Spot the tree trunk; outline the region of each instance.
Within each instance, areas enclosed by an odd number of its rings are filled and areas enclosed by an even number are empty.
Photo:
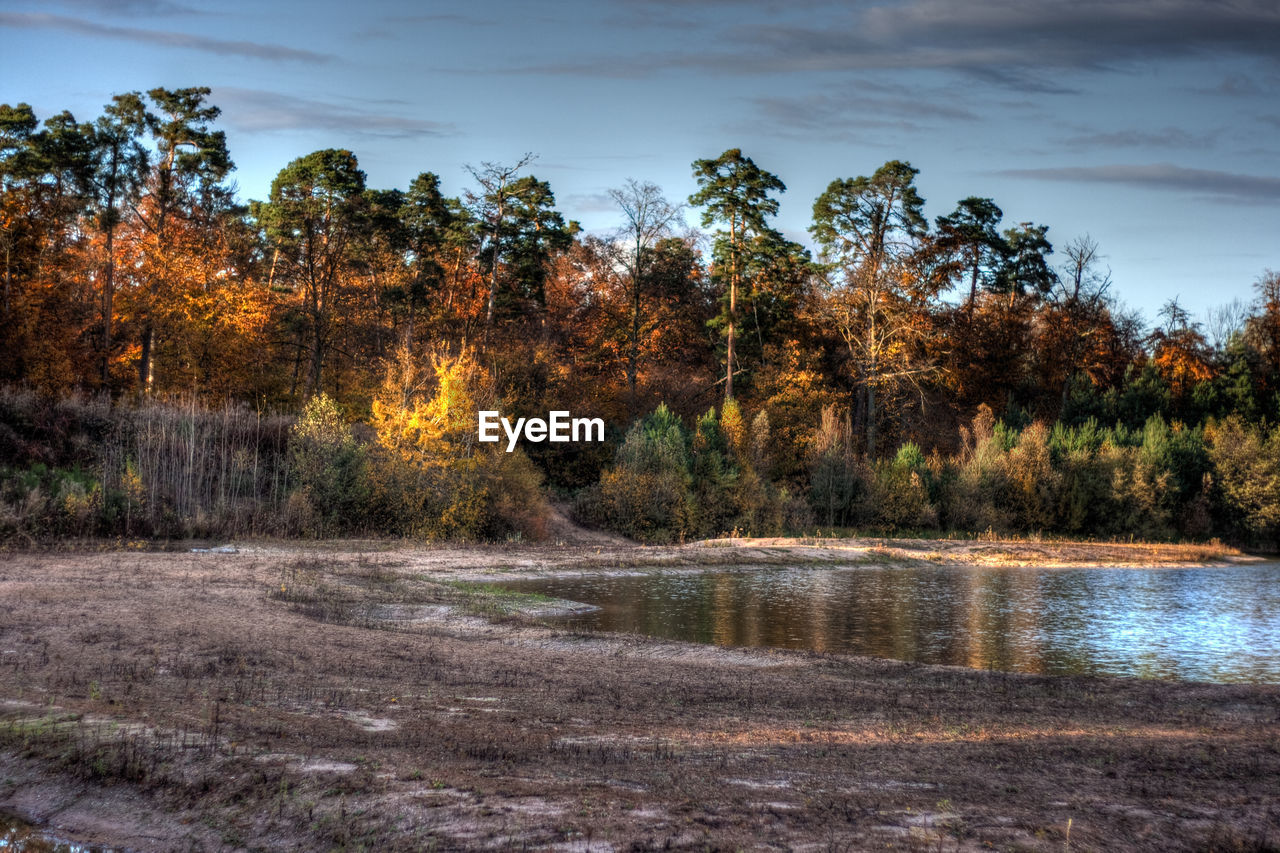
[[[726,401],[733,398],[733,384],[735,349],[735,335],[737,298],[737,285],[739,272],[738,233],[736,222],[731,222],[731,244],[730,299],[728,325],[726,364],[726,384],[725,397]]]
[[[141,355],[139,365],[139,386],[142,396],[150,396],[153,386],[153,350],[155,334],[154,327],[150,319],[148,319],[142,333],[141,342]]]
[[[874,460],[876,453],[876,393],[874,384],[868,383],[866,390],[867,403],[866,408],[866,450],[868,458]]]
[[[635,417],[638,402],[637,395],[638,335],[639,337],[641,301],[639,270],[640,261],[638,244],[637,246],[635,262],[633,266],[632,283],[632,317],[628,366],[628,380],[630,403],[630,414]]]
[[[103,329],[101,375],[101,380],[104,387],[109,386],[110,372],[110,359],[112,343],[113,298],[114,286],[114,257],[113,250],[114,224],[107,228],[105,236],[106,264],[104,275],[102,307]]]

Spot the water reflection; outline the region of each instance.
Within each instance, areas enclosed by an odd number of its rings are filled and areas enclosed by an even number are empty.
[[[18,853],[112,853],[111,849],[95,845],[83,845],[58,838],[12,816],[0,813],[0,851]]]
[[[1230,682],[1280,683],[1280,563],[1239,567],[1179,569],[1058,569],[959,567],[742,570],[613,578],[593,577],[515,582],[510,587],[596,604],[601,609],[565,619],[574,625],[726,645],[766,646],[849,652],[902,660],[1048,674],[1090,674]]]

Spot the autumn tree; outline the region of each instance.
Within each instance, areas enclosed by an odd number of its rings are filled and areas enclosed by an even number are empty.
[[[1065,259],[1061,275],[1056,277],[1040,326],[1039,346],[1042,362],[1053,362],[1059,366],[1055,372],[1060,378],[1060,401],[1064,406],[1073,383],[1078,376],[1088,376],[1091,381],[1101,384],[1107,364],[1105,336],[1111,322],[1109,292],[1112,283],[1110,269],[1104,269],[1098,243],[1087,234],[1069,242],[1062,251]]]
[[[1152,360],[1160,375],[1169,386],[1176,406],[1186,401],[1194,385],[1210,378],[1213,374],[1208,358],[1207,345],[1200,328],[1200,324],[1192,321],[1190,314],[1173,299],[1165,303],[1160,312],[1163,322],[1152,334],[1150,340]]]
[[[148,395],[154,387],[154,361],[159,313],[167,307],[160,303],[170,295],[165,292],[180,275],[180,231],[191,237],[191,227],[201,228],[224,211],[229,201],[229,190],[222,182],[233,166],[228,153],[224,132],[211,129],[221,110],[205,102],[212,90],[205,86],[173,90],[155,88],[146,93],[151,106],[143,117],[156,150],[137,211],[137,219],[149,242],[141,256],[148,260],[139,302],[140,347],[138,378],[140,392]]]
[[[5,379],[14,379],[22,375],[22,366],[29,341],[23,333],[20,313],[36,267],[40,247],[43,242],[39,225],[40,201],[39,181],[41,170],[33,139],[40,122],[29,103],[0,105],[0,248],[3,264],[0,298],[0,362]]]
[[[101,308],[100,379],[104,386],[109,384],[113,345],[114,298],[116,285],[116,260],[115,237],[121,223],[137,203],[150,165],[148,153],[142,141],[147,119],[146,109],[140,94],[134,92],[115,96],[93,126],[94,155],[91,176],[90,209],[93,223],[103,238],[101,273]]]
[[[92,142],[88,127],[77,122],[69,111],[53,115],[39,126],[29,105],[0,106],[0,177],[4,193],[0,210],[4,259],[2,311],[5,373],[49,390],[61,390],[75,384],[88,357],[84,331],[91,320],[93,303],[87,278],[75,274],[86,247],[78,225],[88,192]]]
[[[689,197],[689,204],[703,208],[702,225],[707,228],[719,222],[728,228],[718,232],[714,250],[716,277],[723,281],[728,297],[722,320],[726,333],[725,399],[732,399],[734,392],[733,383],[736,366],[736,333],[739,320],[738,301],[748,262],[748,248],[753,238],[772,231],[766,220],[778,213],[780,203],[770,194],[785,192],[785,186],[778,177],[760,168],[738,149],[729,149],[718,158],[695,160],[692,171],[700,189]]]

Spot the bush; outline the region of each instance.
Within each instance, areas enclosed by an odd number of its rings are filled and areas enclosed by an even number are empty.
[[[614,466],[604,472],[598,485],[585,491],[579,499],[576,511],[590,522],[613,529],[629,537],[648,542],[668,542],[685,539],[694,530],[695,504],[690,488],[689,454],[684,429],[677,417],[663,403],[644,420],[634,423],[616,454]]]
[[[1261,426],[1247,426],[1234,416],[1220,423],[1212,424],[1205,431],[1209,455],[1216,473],[1216,504],[1220,523],[1242,541],[1280,550],[1280,427],[1274,427],[1268,432]]]
[[[548,508],[540,491],[541,475],[521,449],[509,454],[499,445],[480,445],[476,440],[476,412],[481,408],[497,407],[491,379],[467,350],[456,356],[433,354],[429,379],[420,379],[415,360],[403,350],[392,364],[381,394],[374,400],[372,425],[378,438],[370,467],[371,508],[382,531],[433,539],[498,539],[516,536],[534,539],[544,536]]]
[[[370,493],[367,474],[367,458],[365,450],[355,439],[331,398],[322,393],[308,402],[292,430],[289,447],[290,468],[295,488],[290,497],[291,514],[312,526],[295,531],[311,535],[325,535],[364,529]]]

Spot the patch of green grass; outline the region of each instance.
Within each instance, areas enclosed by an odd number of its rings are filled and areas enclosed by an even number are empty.
[[[450,603],[470,614],[492,617],[503,617],[516,615],[526,610],[557,604],[560,600],[540,593],[514,591],[492,583],[449,580],[436,582],[452,593]]]

